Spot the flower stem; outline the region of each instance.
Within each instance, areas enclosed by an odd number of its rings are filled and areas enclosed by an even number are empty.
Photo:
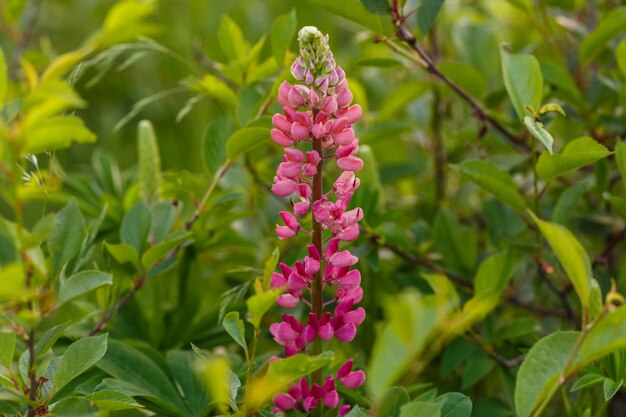
[[[322,277],[323,265],[314,276],[311,289],[311,301],[313,313],[320,319],[323,313],[323,288]],[[323,172],[323,159],[320,159],[313,181],[312,197],[314,202],[321,199],[323,191],[322,170]],[[312,243],[320,254],[323,254],[322,229],[321,224],[316,221],[314,216],[312,216]],[[319,337],[312,343],[311,352],[312,355],[319,355],[323,349],[322,341]],[[323,383],[323,377],[321,369],[314,372],[312,376],[312,382],[322,386]],[[322,143],[321,139],[312,139],[313,150],[322,155]],[[320,406],[315,411],[316,415],[322,416],[322,407]]]

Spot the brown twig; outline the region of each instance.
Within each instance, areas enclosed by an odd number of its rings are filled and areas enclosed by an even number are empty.
[[[522,139],[512,133],[493,117],[489,115],[482,105],[460,86],[442,72],[437,66],[434,61],[415,37],[404,25],[405,18],[402,16],[398,6],[392,4],[392,18],[396,29],[395,31],[397,38],[414,51],[417,56],[418,60],[428,72],[442,81],[447,85],[472,108],[473,113],[478,119],[483,126],[488,125],[501,133],[503,137],[518,149],[526,153],[530,150],[528,144]]]
[[[125,294],[116,304],[113,308],[106,312],[94,327],[89,331],[88,336],[92,336],[102,330],[117,311],[121,309],[146,283],[146,279],[145,274],[137,279],[134,286],[132,290]]]

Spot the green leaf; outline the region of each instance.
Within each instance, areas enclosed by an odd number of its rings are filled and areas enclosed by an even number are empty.
[[[545,129],[543,123],[537,120],[533,117],[525,116],[523,120],[530,133],[543,144],[543,145],[548,151],[551,156],[553,153],[553,149],[554,139],[550,133]]]
[[[131,245],[127,244],[110,244],[104,241],[104,246],[111,255],[119,264],[123,264],[129,262],[133,264],[136,268],[139,264],[139,261],[137,251]]]
[[[210,74],[205,74],[201,80],[195,85],[196,89],[204,93],[209,97],[214,99],[232,108],[236,107],[237,103],[237,96],[229,86],[222,80]]]
[[[7,67],[4,52],[0,48],[0,103],[4,103],[7,88],[8,80]]]
[[[366,8],[368,10],[372,13],[382,16],[387,16],[390,12],[390,8],[388,0],[361,0],[361,2]]]
[[[441,413],[441,417],[470,417],[472,413],[472,402],[469,397],[457,392],[449,392],[441,395],[434,400],[435,403],[442,403]]]
[[[528,210],[528,214],[535,222],[538,226],[541,232],[550,245],[574,287],[580,300],[583,310],[587,310],[591,291],[591,280],[593,275],[589,258],[584,248],[571,232],[563,226],[545,221],[538,218],[532,211]]]
[[[271,28],[271,36],[270,36],[272,51],[276,62],[282,67],[285,63],[285,59],[286,53],[297,29],[297,20],[295,10],[292,9],[289,13],[278,16],[274,21]]]
[[[238,130],[228,138],[226,145],[226,154],[228,159],[233,160],[256,147],[269,141],[270,137],[270,130],[262,127],[249,127]]]
[[[442,404],[428,401],[424,401],[416,400],[404,405],[401,409],[400,417],[441,417],[441,412]]]
[[[552,213],[552,220],[557,223],[564,224],[569,220],[578,202],[587,190],[588,186],[582,182],[564,190],[559,197]]]
[[[463,62],[451,61],[442,61],[437,63],[440,71],[466,90],[474,97],[482,97],[489,89],[488,81],[484,74],[471,64]]]
[[[587,165],[612,154],[601,144],[589,137],[582,137],[573,140],[565,146],[561,154],[551,155],[544,153],[540,156],[536,166],[537,174],[543,179],[547,181],[551,180],[559,176]]]
[[[474,280],[475,296],[494,295],[498,297],[502,294],[512,275],[514,265],[513,258],[510,251],[501,251],[490,256],[483,260],[479,267]]]
[[[139,169],[139,182],[143,200],[148,205],[159,200],[160,193],[161,166],[159,149],[157,139],[151,122],[147,120],[141,120],[138,125],[138,147]]]
[[[253,381],[246,396],[246,402],[252,409],[256,409],[267,401],[274,394],[282,391],[288,387],[289,383],[308,375],[321,368],[333,362],[334,354],[330,351],[326,351],[317,356],[311,356],[303,354],[297,354],[286,358],[273,361],[269,364],[267,373],[261,378]]]
[[[182,245],[192,240],[193,234],[187,231],[181,230],[176,230],[162,242],[157,245],[152,247],[145,252],[141,258],[141,262],[145,270],[149,270],[164,257],[177,247]]]
[[[120,236],[122,243],[129,244],[135,249],[138,254],[142,254],[147,242],[151,227],[151,214],[149,210],[142,201],[138,201],[124,217],[122,223],[120,231]]]
[[[148,398],[176,415],[187,415],[186,408],[179,396],[176,388],[165,372],[146,354],[131,346],[116,340],[110,340],[108,349],[105,356],[96,364],[98,368],[121,381],[132,389],[140,392],[140,396]]]
[[[548,103],[544,105],[539,109],[539,115],[542,116],[550,112],[555,112],[559,113],[563,116],[565,117],[567,115],[561,106],[555,103]]]
[[[226,160],[226,143],[233,130],[233,124],[231,120],[227,115],[222,117],[210,123],[205,130],[202,140],[202,158],[208,174],[213,175],[217,170]]]
[[[39,153],[68,147],[74,141],[78,143],[91,143],[96,141],[96,135],[86,128],[82,120],[76,116],[69,116],[57,116],[49,117],[29,128],[23,133],[27,140],[24,152],[29,153]]]
[[[248,351],[247,344],[245,338],[245,328],[243,320],[240,319],[239,312],[233,311],[226,314],[222,322],[223,327],[226,331],[236,343],[244,349],[246,356],[248,355]]]
[[[605,378],[603,384],[603,392],[605,401],[610,401],[613,397],[619,390],[622,386],[623,382],[621,379],[617,381],[609,378]]]
[[[329,12],[333,15],[341,16],[362,26],[369,29],[378,34],[390,34],[392,30],[391,24],[388,20],[373,14],[367,9],[361,1],[357,0],[344,0],[340,1],[332,0],[307,0],[308,2]]]
[[[50,406],[50,415],[57,417],[95,417],[98,412],[94,404],[83,398],[71,396],[55,403]]]
[[[218,29],[218,40],[222,50],[229,60],[233,61],[245,59],[250,49],[250,45],[245,40],[240,28],[235,21],[231,19],[228,15],[224,15],[221,20]]]
[[[55,388],[57,391],[73,379],[84,372],[96,363],[105,355],[107,348],[108,334],[104,334],[97,336],[87,337],[80,339],[69,346],[62,355],[58,369],[54,375]]]
[[[518,372],[516,381],[514,398],[517,417],[529,417],[534,409],[549,396],[550,392],[557,387],[561,374],[574,347],[579,337],[579,332],[570,332],[558,331],[543,338],[532,347],[528,353]]]
[[[89,292],[104,286],[111,285],[113,284],[112,275],[104,272],[93,270],[82,271],[66,279],[62,284],[59,290],[59,296],[58,294],[59,303],[62,304]]]
[[[444,0],[423,0],[417,12],[417,24],[420,31],[424,36],[429,32],[433,25],[444,3]]]
[[[259,329],[261,320],[265,314],[275,303],[276,298],[280,295],[281,291],[279,290],[269,290],[260,294],[256,294],[247,299],[247,305],[249,314],[248,321],[253,325],[255,329]]]
[[[451,168],[460,172],[470,180],[495,196],[500,200],[510,206],[515,210],[522,211],[527,207],[523,197],[517,190],[516,185],[508,172],[489,161],[485,160],[466,160],[460,164],[450,165]]]
[[[523,120],[525,116],[531,115],[525,106],[531,106],[536,109],[540,107],[543,90],[543,80],[538,61],[534,56],[527,54],[515,54],[508,52],[504,44],[501,48],[501,62],[504,81],[507,92],[512,103],[520,120]]]
[[[580,46],[579,53],[579,60],[582,65],[586,65],[592,62],[595,57],[606,47],[610,40],[623,33],[626,28],[626,7],[617,7],[605,15],[599,22],[593,31],[584,38]]]
[[[102,411],[108,411],[123,410],[144,407],[136,401],[130,396],[122,392],[113,390],[101,390],[85,396],[84,398],[94,403],[97,408]]]
[[[626,144],[624,141],[618,140],[615,146],[615,150],[616,164],[621,176],[623,186],[626,191]]]
[[[592,373],[584,375],[575,382],[571,388],[570,392],[573,392],[602,383],[604,381],[605,377],[599,374]]]
[[[71,259],[78,253],[85,235],[85,221],[73,197],[68,204],[57,214],[52,225],[48,241],[49,248],[52,253],[53,270],[58,271]]]
[[[118,2],[112,6],[107,15],[104,22],[102,31],[88,43],[97,47],[103,49],[116,43],[120,43],[129,41],[152,32],[153,28],[150,24],[145,22],[146,17],[152,14],[155,8],[154,1],[149,1],[124,0]]]
[[[369,415],[361,409],[358,405],[355,405],[350,411],[349,413],[344,416],[345,417],[366,417]]]
[[[16,332],[6,332],[0,331],[0,364],[5,366],[5,367],[9,368],[13,361],[13,357],[15,349],[16,343]]]
[[[487,376],[492,371],[496,364],[494,360],[491,359],[482,353],[479,353],[470,358],[464,367],[462,379],[462,389],[467,389],[473,386]]]

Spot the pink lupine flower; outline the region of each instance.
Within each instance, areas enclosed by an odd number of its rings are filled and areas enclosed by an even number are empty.
[[[284,347],[284,356],[290,356],[301,351],[319,355],[319,343],[333,339],[348,343],[356,337],[358,326],[364,321],[366,314],[362,307],[355,307],[363,298],[360,272],[352,267],[359,261],[350,251],[339,246],[359,238],[359,221],[363,219],[363,209],[350,206],[352,197],[361,184],[355,173],[362,169],[363,161],[358,157],[359,145],[353,126],[362,116],[360,105],[351,105],[352,95],[343,69],[337,65],[328,45],[328,38],[312,27],[305,27],[298,34],[300,54],[290,69],[297,82],[292,85],[285,81],[278,88],[278,101],[284,113],[272,116],[271,137],[276,144],[284,148],[283,161],[278,165],[272,190],[278,197],[298,196],[291,201],[291,211],[279,212],[284,224],[276,226],[277,237],[282,240],[296,236],[303,229],[300,223],[311,211],[311,244],[307,246],[308,255],[291,266],[281,263],[280,270],[272,275],[270,285],[283,291],[276,303],[285,308],[296,308],[302,301],[311,310],[301,318],[284,313],[281,321],[270,326],[270,331],[276,342]],[[350,406],[343,403],[335,387],[335,380],[350,389],[358,388],[365,380],[364,371],[352,371],[352,359],[340,367],[335,377],[329,375],[324,382],[317,373],[310,381],[305,377],[290,386],[288,392],[273,396],[274,413],[284,415],[289,409],[307,413],[319,407],[338,408],[337,415],[342,416],[349,412]],[[324,161],[334,157],[338,169],[342,171],[332,184],[332,190],[323,190]],[[334,291],[334,298],[325,303],[324,292]]]

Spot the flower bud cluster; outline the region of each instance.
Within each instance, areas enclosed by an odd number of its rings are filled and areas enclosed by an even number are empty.
[[[291,67],[291,71],[297,82],[293,85],[283,81],[278,92],[278,101],[285,113],[273,115],[271,137],[277,145],[284,147],[283,161],[278,166],[272,190],[279,197],[292,197],[291,210],[279,212],[283,222],[275,228],[280,240],[292,238],[302,233],[313,236],[314,232],[305,229],[300,222],[310,215],[314,230],[324,234],[324,243],[310,244],[307,257],[291,266],[281,263],[279,272],[273,273],[270,286],[284,290],[276,302],[284,308],[295,309],[301,302],[312,309],[316,302],[313,297],[334,294],[330,299],[317,300],[317,306],[322,305],[321,312],[310,311],[305,318],[298,318],[296,314],[282,314],[282,321],[271,324],[270,331],[276,342],[284,347],[285,357],[306,351],[309,345],[335,339],[341,342],[351,342],[356,336],[357,328],[365,318],[365,310],[357,305],[363,298],[360,271],[352,268],[359,260],[347,249],[340,250],[340,242],[351,242],[359,236],[359,222],[364,216],[361,208],[350,208],[350,201],[361,182],[354,173],[362,169],[364,163],[357,155],[360,145],[351,126],[361,118],[360,105],[351,105],[353,97],[344,72],[336,63],[328,45],[328,37],[313,27],[305,27],[299,31],[300,55]],[[352,371],[352,359],[337,370],[336,376],[328,376],[323,384],[321,380],[310,384],[305,377],[287,392],[274,396],[275,413],[284,415],[289,410],[310,411],[320,406],[339,408],[338,415],[342,416],[349,411],[349,406],[343,405],[335,387],[336,380],[347,388],[355,389],[365,381],[364,371]],[[329,190],[320,190],[323,162],[333,159],[341,172]],[[322,293],[315,293],[313,286],[321,284]],[[294,148],[302,143],[305,150]]]

